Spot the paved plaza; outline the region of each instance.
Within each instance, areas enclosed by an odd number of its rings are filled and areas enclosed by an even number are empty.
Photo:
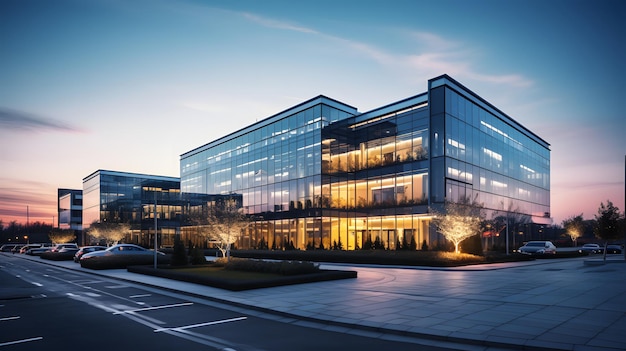
[[[599,258],[545,259],[535,261],[472,266],[459,268],[389,267],[354,265],[323,264],[321,268],[356,270],[359,278],[334,281],[268,288],[237,292],[131,273],[124,270],[90,271],[73,262],[51,262],[35,257],[24,257],[51,264],[172,290],[225,303],[232,308],[245,308],[289,322],[343,332],[393,339],[419,338],[421,343],[470,350],[526,349],[533,350],[626,350],[626,266],[623,256],[613,255],[606,264],[595,264]]]

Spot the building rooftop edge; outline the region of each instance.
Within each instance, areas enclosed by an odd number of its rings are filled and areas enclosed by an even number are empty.
[[[354,115],[358,114],[357,108],[321,94],[290,107],[286,109],[241,128],[216,139],[185,152],[179,155],[181,158],[189,154],[192,154],[205,147],[213,143],[215,143],[221,140],[225,141],[247,129],[252,127],[261,125],[272,119],[280,117],[283,115],[294,113],[300,109],[317,101],[324,104],[324,100],[343,106],[351,110],[352,111],[347,111]]]
[[[537,138],[537,139],[546,144],[548,149],[552,145],[544,139],[526,127],[491,103],[470,89],[447,74],[444,74],[428,80],[430,88],[431,82],[444,79],[450,81],[474,97],[494,110],[514,123],[526,132]]]
[[[83,183],[88,179],[92,178],[98,173],[102,174],[104,173],[112,175],[133,176],[139,176],[152,179],[158,179],[176,181],[180,181],[180,177],[165,176],[159,175],[155,175],[131,172],[117,171],[98,169],[87,176],[83,178]]]

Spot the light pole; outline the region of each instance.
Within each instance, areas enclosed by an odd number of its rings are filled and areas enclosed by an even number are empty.
[[[158,231],[157,230],[157,197],[156,188],[154,191],[154,230],[155,228],[154,235],[154,269],[158,268],[157,267],[157,260],[158,262],[157,255],[157,247],[158,243],[157,236]]]
[[[29,207],[27,204],[26,208],[27,206],[26,210],[27,218],[26,230],[27,234],[29,233]]]
[[[507,257],[510,253],[509,250],[509,212],[504,210],[504,203],[505,202],[501,201],[502,213],[503,211],[506,216],[506,234],[505,241],[506,249],[506,253]]]

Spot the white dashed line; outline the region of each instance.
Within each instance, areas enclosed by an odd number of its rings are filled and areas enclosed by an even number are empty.
[[[131,310],[115,312],[114,314],[118,314],[131,313],[146,311],[153,310],[169,308],[175,307],[179,307],[191,305],[194,303],[188,302],[187,303],[183,303],[170,305],[158,306]]]
[[[8,317],[0,318],[0,321],[5,321],[18,319],[21,317],[17,316],[12,316],[14,317]]]
[[[149,297],[153,295],[151,294],[142,294],[138,295],[132,295],[128,297],[130,298],[136,298]]]
[[[41,340],[44,338],[42,337],[36,337],[32,338],[24,339],[19,340],[1,343],[0,342],[0,347],[5,346],[22,343],[34,341]]]
[[[221,320],[210,322],[203,323],[186,326],[179,327],[173,328],[162,328],[154,330],[154,332],[159,332],[172,330],[175,331],[182,331],[188,329],[206,326],[226,323],[238,321],[247,319],[247,317],[243,316],[245,317],[238,317],[229,319]]]

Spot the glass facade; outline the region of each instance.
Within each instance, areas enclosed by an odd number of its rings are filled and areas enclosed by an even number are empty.
[[[322,130],[322,173],[323,213],[329,224],[329,240],[323,244],[350,250],[366,248],[373,246],[393,250],[405,245],[421,246],[424,241],[429,245],[436,244],[439,236],[429,231],[428,199],[429,195],[428,180],[428,112],[427,95],[423,94],[334,124]]]
[[[432,158],[431,170],[442,176],[433,177],[433,202],[442,202],[442,200],[457,201],[463,196],[475,198],[487,209],[494,211],[510,211],[527,215],[538,222],[550,217],[550,155],[549,144],[447,76],[431,83],[438,86],[431,89],[431,114],[432,136],[437,139]]]
[[[188,193],[225,195],[230,194],[241,194],[243,201],[243,207],[246,213],[260,215],[264,219],[251,228],[238,247],[255,247],[264,246],[280,248],[290,244],[298,248],[304,248],[308,245],[319,244],[322,231],[322,181],[321,177],[322,157],[321,130],[330,124],[355,115],[356,109],[323,96],[319,96],[218,140],[181,155],[181,192]]]
[[[78,231],[82,231],[82,190],[70,189],[58,189],[57,198],[58,203],[57,204],[58,223],[57,227],[61,229],[72,229]]]
[[[354,108],[323,96],[317,97],[250,126],[181,155],[181,191],[185,194],[241,195],[244,211],[259,218],[236,246],[242,248],[333,248],[350,250],[371,247],[394,249],[410,245],[419,249],[423,242],[431,248],[446,244],[431,226],[429,208],[443,207],[445,201],[458,201],[464,197],[475,199],[491,212],[510,212],[527,217],[538,223],[550,218],[550,145],[484,100],[446,75],[430,80],[428,92],[363,113],[358,113]]]
[[[180,194],[180,183],[179,178],[137,174],[102,170],[98,170],[87,177],[83,179],[83,223],[84,229],[88,230],[92,223],[109,222],[131,224],[131,233],[125,242],[138,244],[145,247],[153,247],[154,238],[154,227],[155,205],[157,218],[158,240],[160,246],[173,245],[174,236],[180,228],[183,206]]]

